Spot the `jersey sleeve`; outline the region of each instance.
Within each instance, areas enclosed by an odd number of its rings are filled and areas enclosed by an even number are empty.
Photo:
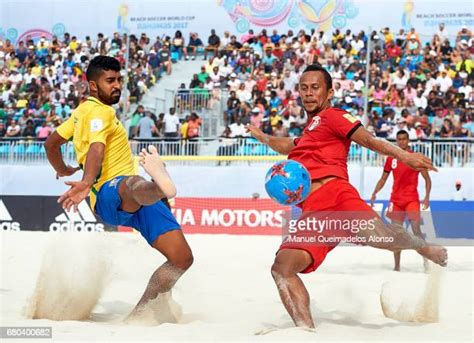
[[[115,113],[111,110],[103,110],[96,113],[91,114],[85,123],[85,131],[88,137],[89,144],[92,144],[98,142],[105,144],[108,136],[111,134],[113,126],[113,122],[115,119]]]
[[[341,137],[348,138],[362,125],[360,121],[350,114],[344,111],[335,111],[334,115],[330,117],[329,123],[331,128],[337,136]]]
[[[67,140],[69,140],[73,137],[74,133],[74,121],[73,116],[70,116],[67,120],[62,123],[58,128],[57,126],[56,132],[63,138]]]
[[[384,172],[390,173],[392,170],[392,162],[393,158],[392,157],[388,157],[386,160],[384,167]]]

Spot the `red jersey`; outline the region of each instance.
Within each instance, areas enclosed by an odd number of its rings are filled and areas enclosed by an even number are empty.
[[[392,157],[388,157],[385,164],[384,168],[384,172],[390,173],[392,170],[394,179],[393,186],[391,196],[391,201],[419,201],[419,195],[417,190],[418,184],[418,178],[419,172],[409,167],[403,163]]]
[[[319,113],[309,120],[305,128],[301,137],[294,139],[295,146],[288,155],[288,159],[292,159],[301,163],[308,169],[312,180],[319,179],[328,176],[335,176],[343,179],[348,180],[347,162],[347,158],[351,142],[350,137],[362,123],[350,114],[342,110],[334,108],[330,108]]]

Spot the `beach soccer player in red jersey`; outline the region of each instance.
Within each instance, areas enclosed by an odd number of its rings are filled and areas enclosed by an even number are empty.
[[[441,266],[447,266],[447,252],[445,248],[430,244],[395,225],[387,226],[373,210],[360,196],[357,191],[348,181],[347,160],[349,149],[352,141],[381,154],[393,157],[416,170],[435,170],[430,159],[418,153],[410,153],[403,150],[387,141],[378,139],[365,129],[359,121],[347,112],[331,107],[331,100],[333,93],[331,76],[324,68],[317,64],[312,64],[305,69],[300,79],[299,88],[303,106],[308,116],[308,121],[301,137],[295,139],[286,137],[274,137],[267,135],[252,125],[247,126],[248,131],[258,140],[291,159],[302,163],[308,170],[312,178],[311,192],[304,202],[300,204],[303,214],[297,221],[301,222],[310,216],[317,216],[321,213],[341,213],[341,216],[350,216],[354,219],[360,218],[361,227],[356,230],[350,230],[350,238],[367,245],[392,251],[404,249],[414,249],[421,255]],[[309,294],[297,273],[307,273],[315,271],[321,264],[327,255],[337,244],[311,243],[297,239],[285,239],[280,247],[271,270],[283,303],[296,326],[314,328],[314,323],[311,315]],[[325,229],[320,231],[318,242],[327,235],[329,243],[342,233]],[[372,220],[374,225],[367,226],[367,220]],[[316,223],[308,220],[307,224]]]
[[[371,205],[373,206],[377,194],[384,186],[391,172],[393,172],[393,186],[389,204],[386,216],[395,224],[402,226],[406,218],[410,221],[411,227],[414,234],[424,240],[420,227],[420,203],[418,191],[417,189],[420,172],[425,181],[425,197],[423,201],[423,209],[429,208],[429,199],[431,188],[431,180],[427,170],[419,171],[411,168],[402,162],[393,157],[389,156],[386,161],[382,176],[377,183],[371,198]],[[396,138],[397,146],[403,150],[410,153],[412,152],[409,148],[409,135],[404,129],[397,132]],[[401,251],[394,251],[395,265],[394,270],[400,271],[400,261]],[[424,257],[424,266],[426,272],[429,267],[428,261]]]

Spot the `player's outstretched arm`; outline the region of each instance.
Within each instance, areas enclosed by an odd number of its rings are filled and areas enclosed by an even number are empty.
[[[384,171],[381,177],[377,183],[370,199],[371,205],[373,208],[374,202],[376,200],[376,196],[379,191],[383,188],[388,178],[389,174],[388,172]]]
[[[274,150],[283,155],[288,155],[294,146],[294,142],[293,138],[287,137],[275,137],[268,135],[264,133],[258,128],[250,124],[247,127],[247,131],[255,138],[262,143],[267,145]]]
[[[371,150],[387,156],[391,156],[402,162],[408,166],[418,171],[429,170],[437,171],[432,162],[429,158],[419,153],[409,153],[401,149],[395,145],[385,140],[375,137],[368,131],[364,127],[360,126],[351,136],[351,140]]]
[[[61,150],[61,146],[67,143],[68,141],[62,137],[55,131],[46,140],[44,145],[49,163],[50,163],[56,172],[56,178],[67,176],[69,176],[73,174],[81,168],[79,167],[74,167],[65,164],[62,155]]]
[[[425,197],[423,201],[423,210],[425,210],[429,208],[429,203],[431,188],[431,179],[429,175],[428,171],[422,171],[421,174],[425,181]]]
[[[100,172],[105,152],[105,144],[99,142],[95,142],[90,145],[84,167],[84,173],[81,181],[73,181],[65,182],[66,185],[70,186],[70,189],[61,196],[58,201],[66,210],[71,210],[72,207],[76,212],[79,203],[86,199],[96,179]]]

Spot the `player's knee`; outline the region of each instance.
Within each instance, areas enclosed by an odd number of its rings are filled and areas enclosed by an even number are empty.
[[[184,271],[190,268],[194,262],[194,258],[192,253],[193,252],[189,251],[188,252],[180,254],[178,254],[169,258],[169,262],[174,266],[179,269]]]
[[[273,264],[271,268],[271,272],[272,276],[275,280],[283,278],[288,278],[296,275],[297,271],[289,264],[284,262],[277,259],[276,259]]]
[[[141,176],[136,175],[134,176],[130,176],[126,178],[125,183],[126,187],[130,189],[130,190],[134,190],[145,182],[147,181]]]

